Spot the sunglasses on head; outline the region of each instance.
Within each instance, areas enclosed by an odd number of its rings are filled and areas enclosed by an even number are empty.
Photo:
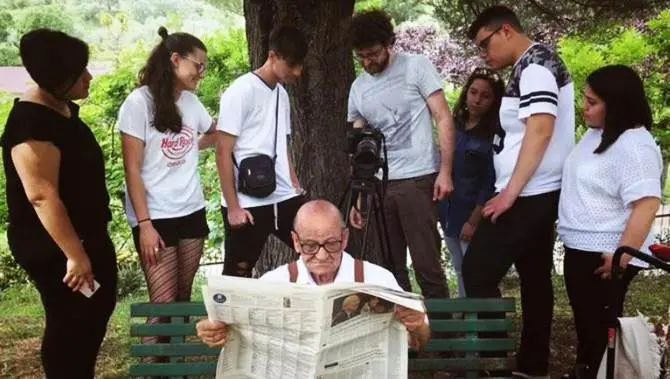
[[[495,81],[500,81],[502,80],[498,74],[498,73],[488,68],[480,67],[474,70],[472,74],[477,75],[484,76],[491,79]]]

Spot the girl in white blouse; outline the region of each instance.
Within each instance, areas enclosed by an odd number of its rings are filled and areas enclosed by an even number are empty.
[[[609,280],[613,253],[617,247],[625,245],[647,252],[652,240],[650,229],[660,204],[662,163],[661,152],[649,130],[652,124],[652,117],[641,79],[633,69],[622,65],[613,65],[600,68],[589,75],[584,91],[584,119],[589,128],[566,160],[562,178],[562,191],[560,196],[558,233],[565,246],[564,270],[566,287],[573,312],[578,340],[576,370],[585,378],[595,378],[606,347],[607,336],[606,307],[612,294],[618,299],[614,305],[618,314],[622,314],[624,297],[630,282],[645,264],[625,254],[622,258],[623,277],[615,281]],[[575,377],[574,373],[564,377]]]

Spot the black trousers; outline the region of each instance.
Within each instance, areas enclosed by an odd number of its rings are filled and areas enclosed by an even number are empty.
[[[476,231],[465,255],[462,268],[462,273],[467,296],[477,298],[490,298],[502,296],[498,286],[513,263],[520,277],[522,316],[523,325],[520,346],[517,356],[517,366],[519,371],[529,375],[546,375],[548,370],[550,331],[553,313],[553,289],[551,275],[553,252],[559,195],[560,190],[548,193],[525,197],[519,197],[508,211],[504,213],[493,223],[488,219],[483,219]],[[501,333],[481,333],[482,337],[503,337]],[[481,317],[499,318],[505,315],[489,314]]]
[[[566,246],[565,250],[564,269],[565,282],[568,296],[573,313],[578,340],[576,363],[587,365],[586,378],[596,378],[600,363],[606,350],[607,340],[607,326],[608,306],[613,305],[618,316],[622,315],[624,299],[630,283],[640,270],[638,267],[630,266],[624,271],[622,277],[614,281],[602,279],[593,272],[602,264],[601,254],[572,249]]]
[[[224,244],[225,253],[223,275],[251,277],[252,269],[255,265],[270,234],[273,234],[290,247],[293,248],[291,232],[296,214],[301,205],[306,201],[304,196],[296,196],[277,204],[277,212],[276,219],[273,205],[245,208],[253,215],[254,225],[248,224],[239,228],[231,228],[228,220],[226,207],[221,208],[224,224],[225,239]]]
[[[25,269],[39,291],[42,303],[44,307],[46,320],[41,349],[41,358],[46,377],[50,379],[92,379],[95,375],[95,364],[98,352],[106,332],[107,324],[116,304],[117,271],[115,249],[105,229],[83,237],[84,247],[89,256],[95,277],[101,286],[89,299],[79,292],[74,292],[62,282],[66,269],[66,259],[62,252],[52,244],[43,244],[41,254],[20,254],[30,244],[37,249],[32,243],[24,241],[10,241],[10,245],[17,262]]]

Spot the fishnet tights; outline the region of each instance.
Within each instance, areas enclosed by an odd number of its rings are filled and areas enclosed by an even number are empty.
[[[165,303],[177,301],[189,301],[191,296],[193,280],[199,266],[199,262],[204,248],[204,239],[186,239],[178,241],[178,246],[168,247],[159,252],[158,263],[149,267],[141,257],[141,263],[148,286],[149,295],[151,303]],[[143,343],[168,342],[169,337],[150,336],[141,338]],[[152,317],[147,319],[147,323],[164,323],[169,322],[169,318],[163,317]]]

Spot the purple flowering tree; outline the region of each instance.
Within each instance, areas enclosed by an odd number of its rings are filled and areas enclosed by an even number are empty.
[[[462,84],[470,73],[478,66],[485,63],[478,57],[477,52],[471,45],[470,41],[458,41],[452,38],[445,32],[441,32],[436,28],[432,26],[412,26],[401,28],[396,31],[396,41],[394,47],[395,51],[400,52],[422,54],[428,57],[432,63],[436,66],[443,79],[455,85]]]

